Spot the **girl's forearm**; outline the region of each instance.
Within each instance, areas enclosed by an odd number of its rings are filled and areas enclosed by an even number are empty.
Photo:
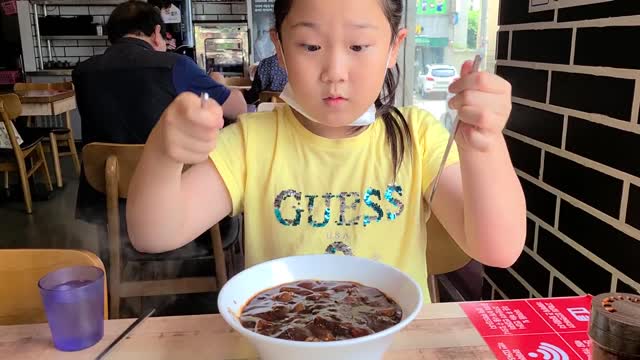
[[[461,168],[464,197],[464,211],[465,247],[471,256],[488,265],[500,267],[507,267],[517,260],[523,248],[526,235],[526,205],[520,182],[513,168],[504,138],[500,136],[490,149],[484,152],[460,150]]]
[[[127,205],[127,222],[130,239],[135,248],[141,252],[156,253],[175,249],[179,246],[183,223],[181,180],[183,165],[175,162],[162,155],[162,151],[157,151],[156,147],[155,134],[152,133],[147,144],[130,184]]]

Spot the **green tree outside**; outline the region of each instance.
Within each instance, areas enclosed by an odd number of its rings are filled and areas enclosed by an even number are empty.
[[[477,41],[479,32],[479,28],[480,10],[470,10],[468,14],[468,30],[467,47],[470,49],[477,49]]]

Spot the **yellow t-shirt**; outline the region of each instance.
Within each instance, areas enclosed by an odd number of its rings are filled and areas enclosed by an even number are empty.
[[[429,113],[414,107],[400,108],[407,121],[413,138],[412,155],[406,155],[395,182],[390,149],[386,140],[384,123],[379,119],[361,133],[351,138],[334,140],[318,136],[309,131],[296,120],[290,108],[286,106],[271,112],[254,113],[242,116],[239,122],[224,129],[218,139],[218,144],[211,157],[226,185],[231,196],[234,214],[245,213],[245,246],[246,266],[251,266],[271,259],[295,255],[341,252],[377,260],[395,267],[410,275],[421,287],[428,302],[426,255],[426,202],[427,190],[438,170],[449,135],[446,129]],[[459,162],[458,151],[454,146],[449,156],[447,164]]]

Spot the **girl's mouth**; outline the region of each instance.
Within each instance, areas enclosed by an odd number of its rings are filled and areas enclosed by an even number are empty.
[[[346,102],[348,100],[344,98],[339,96],[331,96],[323,99],[325,103],[326,104],[333,107],[334,106],[338,106]]]

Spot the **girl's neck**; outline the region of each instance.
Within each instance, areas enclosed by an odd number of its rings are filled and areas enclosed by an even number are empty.
[[[318,136],[330,139],[342,139],[356,136],[362,132],[367,128],[366,126],[358,127],[349,126],[335,127],[327,126],[308,119],[293,108],[291,108],[296,120],[308,130]]]

